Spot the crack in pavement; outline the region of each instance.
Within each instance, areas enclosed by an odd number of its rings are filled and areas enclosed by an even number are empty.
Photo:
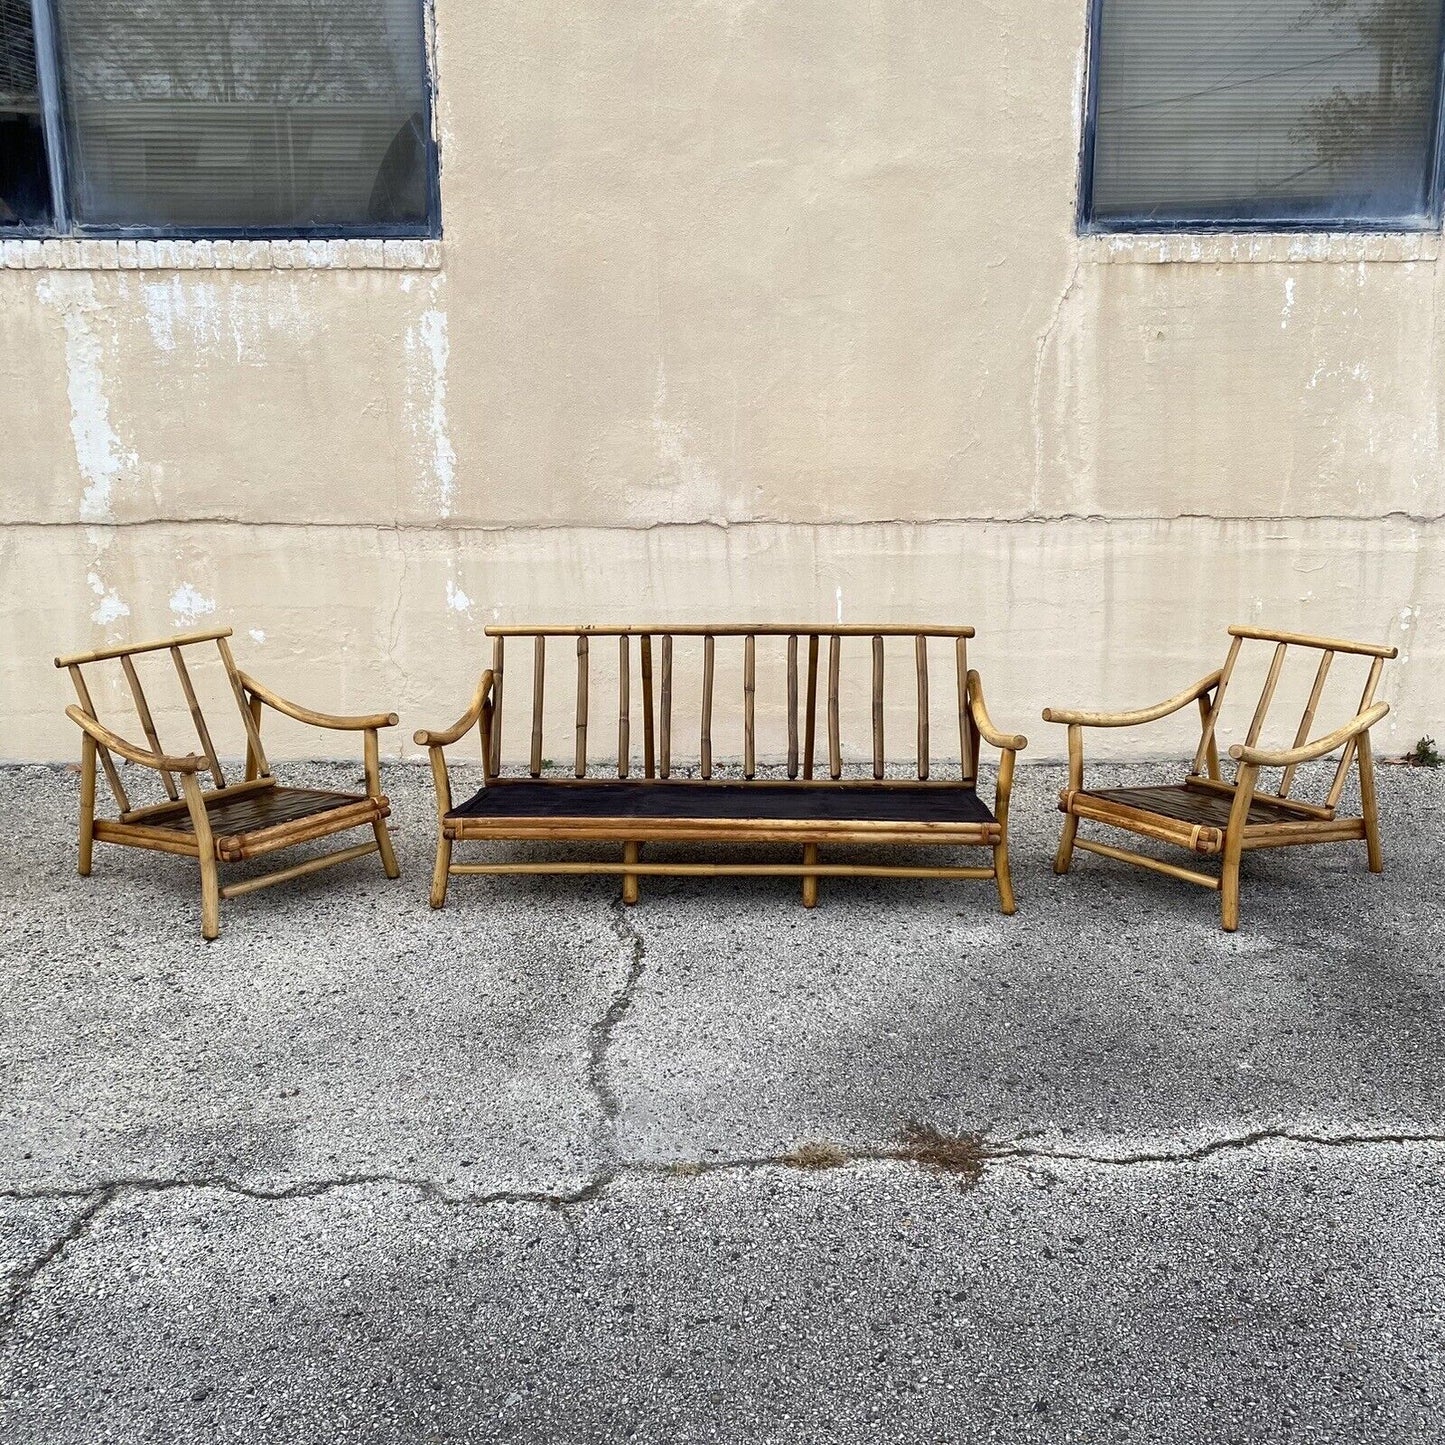
[[[91,1232],[108,1208],[123,1198],[191,1190],[213,1190],[264,1202],[310,1199],[346,1189],[384,1184],[412,1190],[422,1197],[448,1207],[532,1206],[554,1211],[577,1243],[577,1235],[566,1211],[598,1200],[626,1177],[660,1177],[681,1181],[703,1175],[771,1169],[836,1173],[860,1164],[893,1164],[927,1168],[902,1145],[883,1148],[839,1150],[837,1163],[808,1168],[795,1153],[696,1161],[624,1161],[600,1171],[574,1189],[563,1191],[502,1189],[475,1194],[451,1194],[436,1181],[383,1173],[346,1175],[266,1189],[223,1176],[172,1178],[122,1178],[83,1188],[0,1189],[0,1197],[20,1202],[70,1200],[82,1203],[73,1219],[33,1261],[11,1272],[6,1297],[0,1303],[0,1337],[8,1331],[37,1278]],[[1445,1146],[1445,1133],[1401,1133],[1318,1135],[1282,1129],[1263,1129],[1210,1141],[1189,1151],[1162,1151],[1115,1155],[1032,1147],[1020,1142],[978,1140],[979,1162],[1014,1161],[1025,1166],[1070,1163],[1121,1169],[1199,1164],[1215,1156],[1281,1142],[1332,1149],[1399,1147],[1412,1145]],[[620,1018],[641,971],[641,942],[640,938],[627,982],[604,1021]]]
[[[614,932],[629,954],[628,971],[622,986],[601,1018],[589,1030],[590,1043],[587,1062],[587,1077],[589,1086],[598,1098],[609,1136],[615,1144],[615,1122],[621,1112],[621,1103],[609,1077],[607,1062],[614,1031],[631,1007],[635,989],[646,968],[646,944],[641,934],[632,922],[626,905],[619,899],[613,901],[611,910]]]

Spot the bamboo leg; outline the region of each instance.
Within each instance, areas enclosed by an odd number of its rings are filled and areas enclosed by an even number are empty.
[[[1221,922],[1223,930],[1231,933],[1237,930],[1240,913],[1240,868],[1244,837],[1244,830],[1259,771],[1257,766],[1241,764],[1238,772],[1236,793],[1226,831],[1221,880]]]
[[[379,798],[382,794],[379,766],[379,742],[377,730],[369,727],[364,734],[364,764],[368,795]],[[392,879],[399,878],[400,872],[385,820],[377,817],[373,822],[374,833],[386,876]]]
[[[182,785],[197,844],[202,890],[202,937],[213,941],[219,934],[220,883],[214,841],[208,815],[199,784],[194,773],[182,774]]]
[[[1016,902],[1012,887],[1007,845],[1008,815],[1015,756],[1013,749],[1004,749],[1000,761],[997,788],[995,814],[1000,827],[1000,838],[993,851],[995,873],[1001,911],[1007,916],[1016,912]]]
[[[443,835],[439,835],[429,898],[430,908],[435,909],[443,908],[445,902],[452,854],[452,841]]]
[[[818,902],[819,884],[818,874],[804,875],[802,883],[802,900],[804,908],[813,909]],[[805,867],[816,865],[818,861],[818,844],[804,844],[803,849],[803,862]]]
[[[87,877],[91,875],[95,813],[95,797],[97,776],[97,746],[91,735],[82,733],[81,793],[79,828],[79,848],[78,871],[80,876]]]
[[[429,758],[437,800],[438,844],[429,897],[431,909],[440,909],[445,903],[452,852],[452,841],[445,835],[444,820],[451,807],[451,791],[444,751],[440,746],[429,747]]]
[[[1383,854],[1379,836],[1378,815],[1372,749],[1368,732],[1360,734],[1357,748],[1362,806],[1366,835],[1368,866],[1370,872],[1379,873],[1384,869]]]
[[[1071,865],[1078,825],[1078,819],[1071,809],[1066,815],[1054,865],[1055,874],[1063,875],[1068,872]],[[1075,724],[1068,727],[1069,768],[1068,785],[1070,792],[1083,788],[1083,757],[1082,728]]]
[[[623,873],[622,878],[622,900],[625,905],[635,905],[640,899],[640,881],[637,873]],[[625,865],[634,865],[638,863],[640,854],[640,845],[635,842],[625,842],[623,846],[623,861]]]

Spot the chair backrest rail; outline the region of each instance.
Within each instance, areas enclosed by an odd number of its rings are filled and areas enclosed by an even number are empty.
[[[168,649],[227,638],[233,634],[233,628],[226,628],[186,633],[170,637],[86,652],[55,658],[56,668],[64,668],[119,658],[123,656]]]
[[[1290,632],[1270,630],[1240,625],[1228,627],[1229,634],[1236,638],[1261,640],[1390,660],[1397,656],[1398,650],[1395,646],[1378,645]]]
[[[516,636],[643,636],[648,635],[744,637],[748,635],[782,637],[789,635],[863,637],[878,635],[900,637],[973,638],[976,630],[970,626],[886,624],[763,623],[694,624],[659,623],[647,625],[609,626],[549,624],[537,625],[487,625],[483,634],[492,638]]]

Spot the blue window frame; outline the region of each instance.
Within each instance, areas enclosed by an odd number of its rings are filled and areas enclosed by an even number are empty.
[[[422,0],[126,0],[0,0],[0,236],[207,237],[429,237],[440,233],[438,173]]]
[[[1440,0],[1093,0],[1078,219],[1082,231],[1257,230],[1432,230],[1441,220],[1442,51],[1445,47],[1445,4]]]

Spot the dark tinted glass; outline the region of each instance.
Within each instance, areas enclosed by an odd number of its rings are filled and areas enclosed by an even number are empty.
[[[34,30],[29,0],[0,0],[0,227],[45,225],[51,217],[50,192],[37,79]]]
[[[1442,0],[1104,0],[1095,54],[1095,129],[1090,219],[1106,225],[1230,222],[1428,224],[1434,210],[1433,179]]]
[[[380,227],[425,234],[430,228],[431,190],[421,0],[131,0],[55,0],[65,96],[71,201],[76,220],[89,225],[204,229],[209,231],[317,228],[372,234]]]

